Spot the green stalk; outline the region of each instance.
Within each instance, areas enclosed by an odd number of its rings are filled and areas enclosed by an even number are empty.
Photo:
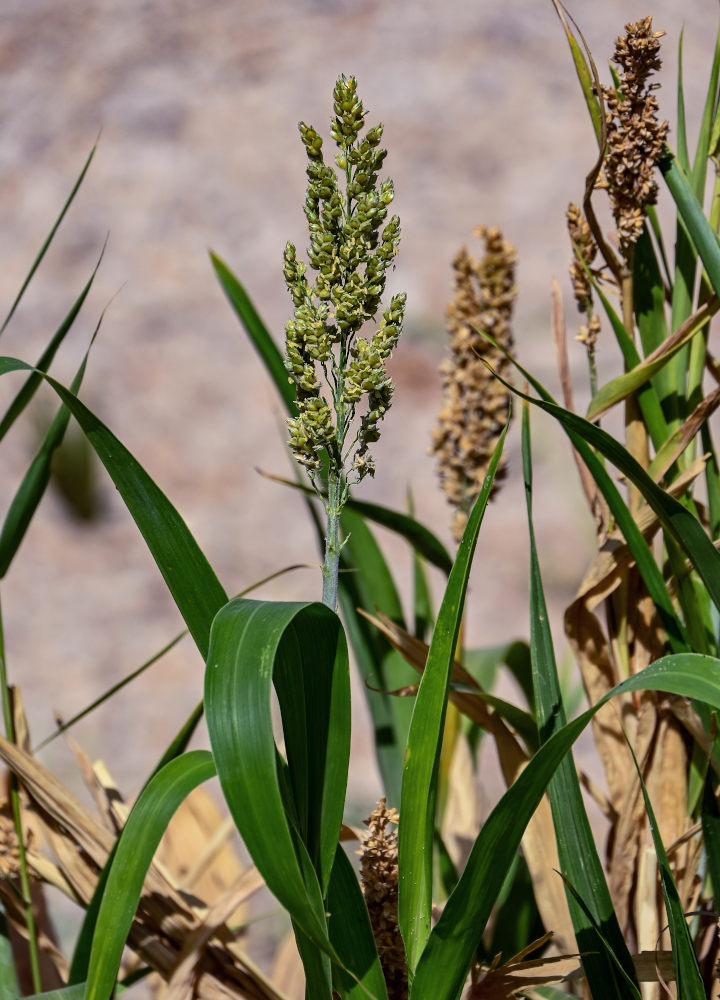
[[[328,497],[326,506],[327,522],[325,553],[325,560],[323,568],[323,583],[322,602],[333,611],[337,611],[338,578],[340,555],[339,527],[342,508],[342,495],[345,487],[343,473],[331,467],[328,479]]]
[[[16,775],[11,772],[10,779],[10,795],[18,847],[21,891],[24,906],[33,989],[36,994],[42,992],[37,934],[32,904],[30,885],[23,833],[18,781]],[[0,608],[0,693],[7,738],[14,743],[16,739],[9,688],[7,678],[4,644],[4,633]]]

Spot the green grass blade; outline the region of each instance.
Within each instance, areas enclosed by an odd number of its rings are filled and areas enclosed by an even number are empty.
[[[692,171],[692,178],[694,190],[697,198],[701,203],[704,195],[708,158],[711,152],[710,147],[711,137],[718,100],[718,83],[720,71],[720,26],[716,39],[707,92]]]
[[[80,187],[96,151],[97,143],[95,143],[91,149],[82,169],[60,213],[35,259],[0,329],[0,335],[6,329],[35,273],[40,264]]]
[[[543,398],[535,399],[521,392],[496,374],[497,378],[511,391],[554,416],[565,429],[573,444],[598,484],[628,543],[652,598],[661,614],[672,647],[678,652],[688,645],[686,634],[673,610],[667,589],[650,550],[610,478],[593,452],[594,447],[615,465],[634,484],[657,515],[661,526],[673,536],[703,579],[716,606],[720,598],[720,557],[697,518],[653,481],[621,444],[600,428],[555,403],[539,381],[514,361],[519,370]]]
[[[562,413],[573,419],[568,422],[561,421],[574,447],[592,475],[621,531],[626,540],[650,595],[659,612],[668,635],[668,641],[674,653],[688,649],[690,644],[684,628],[677,616],[665,582],[649,547],[612,479],[590,446],[594,441],[586,439],[582,429],[589,427],[601,434],[603,442],[608,440],[628,458],[627,452],[612,438],[593,425],[558,406],[539,381],[518,363],[514,362],[519,371],[543,398],[536,400],[522,394],[508,383],[504,383],[510,390],[554,415]],[[644,474],[644,482],[648,481],[664,499],[667,495]],[[683,507],[684,515],[691,516]],[[635,462],[633,468],[641,468]]]
[[[452,568],[452,560],[444,546],[430,530],[409,515],[378,504],[356,500],[351,497],[347,502],[346,509],[356,512],[368,520],[401,536],[412,546],[414,550],[430,563],[440,569],[447,575]],[[303,492],[308,496],[315,496],[313,489],[302,483],[278,476],[268,475],[270,479]]]
[[[88,715],[156,663],[173,648],[188,634],[187,630],[183,630],[161,649],[137,668],[128,674],[68,720],[62,723],[48,736],[33,748],[32,753],[35,755],[62,734],[66,732]]]
[[[660,690],[701,700],[716,708],[720,707],[720,660],[688,653],[665,657],[616,686],[594,706],[550,737],[493,809],[474,844],[465,869],[429,939],[415,973],[409,1000],[458,1000],[476,948],[512,863],[525,828],[561,760],[598,710],[612,698],[627,691]]]
[[[706,994],[697,958],[667,855],[660,834],[657,822],[633,748],[628,741],[640,784],[654,844],[659,869],[661,886],[668,920],[677,986],[677,995],[684,1000],[705,1000]]]
[[[9,934],[8,925],[4,909],[0,905],[0,1000],[17,1000],[20,996],[20,991]]]
[[[80,311],[95,279],[105,248],[104,248],[89,280],[76,300],[65,318],[36,363],[35,368],[40,372],[46,372]],[[4,438],[7,432],[31,400],[42,381],[42,377],[34,371],[18,392],[0,421],[0,441]]]
[[[655,448],[659,448],[667,438],[669,432],[668,425],[657,395],[652,386],[648,385],[641,385],[637,391],[637,398],[643,418]],[[630,370],[641,364],[642,360],[633,341],[607,297],[595,281],[594,287],[602,303],[612,327],[619,347],[623,355],[626,370]]]
[[[591,920],[572,895],[568,895],[568,904],[579,950],[584,956],[584,967],[592,994],[636,1000],[637,991],[629,988],[625,978],[618,975],[613,955],[632,983],[635,976],[632,960],[617,920],[584,805],[579,781],[572,757],[568,755],[562,761],[548,788],[562,872],[575,887],[590,909]],[[536,546],[532,514],[532,465],[530,447],[529,407],[526,402],[523,406],[522,437],[522,455],[528,518],[530,554],[530,638],[537,722],[541,744],[566,724],[566,719]],[[608,954],[605,941],[609,943],[612,954]],[[596,926],[600,927],[603,936],[597,935]]]
[[[576,72],[590,117],[598,144],[600,144],[602,137],[602,128],[600,104],[594,86],[594,79],[586,56],[570,29],[561,4],[553,0],[556,11],[565,31]]]
[[[379,1000],[388,1000],[384,975],[380,964],[367,910],[354,868],[340,845],[338,845],[328,892],[329,930],[330,941],[346,969],[352,970],[352,977],[339,966],[334,971],[334,983],[343,1000],[368,1000],[368,994]]]
[[[217,277],[229,301],[253,343],[276,387],[290,415],[296,416],[294,383],[290,380],[281,354],[243,287],[224,261],[211,251],[210,258]]]
[[[51,424],[39,449],[12,500],[0,532],[0,578],[5,576],[15,556],[48,485],[50,478],[53,455],[62,442],[70,419],[70,411],[62,404]],[[82,383],[88,359],[89,347],[70,387],[71,392],[76,395]]]
[[[348,661],[344,635],[338,617],[322,604],[286,604],[235,599],[220,610],[214,621],[205,679],[205,707],[208,730],[221,787],[238,830],[267,885],[311,943],[331,955],[323,899],[331,873],[342,818],[349,753],[350,714]],[[273,682],[280,706],[287,756],[287,773],[278,771],[278,754],[273,735],[271,696]]]
[[[714,547],[697,518],[653,481],[622,445],[606,432],[580,417],[544,400],[529,400],[555,417],[568,430],[602,453],[610,461],[636,486],[657,516],[663,528],[676,540],[699,574],[705,584],[716,607],[720,608],[720,555]]]
[[[163,771],[159,772],[138,798],[122,831],[100,906],[89,964],[85,1000],[109,1000],[113,993],[123,951],[140,898],[144,881],[153,856],[170,820],[181,803],[195,787],[214,776],[215,769],[212,757],[207,751],[193,751],[169,763]]]
[[[109,474],[145,540],[202,655],[206,656],[212,619],[219,608],[227,602],[227,596],[209,564],[186,525],[172,504],[131,454],[102,422],[73,393],[45,373],[45,378],[78,422]],[[13,371],[31,371],[32,367],[17,359],[2,357],[0,361],[0,375]]]
[[[422,678],[415,701],[408,739],[402,789],[398,850],[399,864],[399,923],[406,948],[411,976],[416,967],[430,933],[433,840],[439,759],[451,676],[469,574],[478,534],[499,462],[507,429],[506,425],[495,448],[481,492],[473,508],[450,575],[439,613]]]
[[[663,370],[669,361],[704,328],[709,318],[715,314],[720,307],[720,299],[714,297],[698,310],[669,337],[646,359],[625,373],[612,379],[599,389],[591,402],[586,418],[592,421],[617,403],[626,398]]]
[[[26,1000],[84,1000],[85,992],[85,983],[67,986],[54,990],[36,994],[27,997]]]
[[[717,237],[706,217],[689,181],[675,156],[670,154],[658,164],[694,247],[701,258],[713,290],[716,295],[720,295],[720,245]],[[677,317],[673,316],[673,326],[678,327]],[[687,317],[682,315],[680,322]]]
[[[352,571],[356,576],[365,609],[371,611],[375,605],[392,619],[406,628],[399,596],[392,574],[380,548],[361,514],[354,508],[346,508],[342,513],[341,527],[344,540],[343,551],[349,555],[352,566]]]
[[[707,776],[705,783],[701,817],[704,845],[708,871],[710,878],[716,910],[720,901],[720,810],[715,795],[711,778]]]
[[[378,608],[391,619],[406,628],[399,597],[391,572],[375,539],[362,515],[346,507],[342,515],[342,530],[347,541],[343,546],[341,558],[341,582],[349,589],[346,595],[341,594],[341,601],[351,643],[358,639],[361,647],[354,651],[363,677],[365,694],[379,744],[376,748],[386,794],[391,804],[399,804],[404,751],[412,708],[411,699],[397,697],[386,693],[416,682],[417,678],[413,671],[382,636],[377,636],[373,627],[361,618],[366,628],[360,634],[356,609],[361,608],[371,612]],[[367,659],[368,642],[372,644],[372,657]]]
[[[678,150],[678,160],[687,173],[691,172],[687,139],[686,116],[684,93],[683,55],[684,39],[684,26],[680,32],[678,44],[678,65],[677,104],[677,123],[676,127]]]

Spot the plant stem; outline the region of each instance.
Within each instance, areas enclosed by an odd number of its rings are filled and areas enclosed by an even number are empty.
[[[339,530],[340,518],[344,488],[344,478],[342,472],[332,467],[332,462],[328,477],[328,497],[326,506],[327,520],[325,559],[323,570],[323,583],[322,602],[335,612],[337,608],[338,577],[340,553]]]
[[[23,833],[18,779],[12,771],[10,777],[10,794],[18,848],[21,892],[24,905],[25,918],[28,935],[28,946],[34,993],[42,992],[37,935],[33,909]],[[16,739],[9,687],[7,681],[2,614],[0,609],[0,693],[7,739],[14,743]]]

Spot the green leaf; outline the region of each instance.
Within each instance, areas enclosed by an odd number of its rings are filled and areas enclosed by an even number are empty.
[[[433,838],[438,772],[443,730],[452,670],[470,569],[478,534],[499,462],[507,429],[506,425],[495,449],[479,496],[473,508],[454,563],[439,612],[422,678],[415,701],[408,739],[402,789],[398,850],[399,864],[399,923],[406,948],[410,974],[414,972],[430,932],[431,911]]]
[[[701,816],[703,839],[708,870],[716,909],[720,900],[720,811],[715,794],[711,777],[707,775],[705,782]]]
[[[573,759],[570,755],[564,757],[548,788],[562,874],[569,879],[590,910],[589,918],[573,895],[568,895],[568,906],[591,993],[596,996],[608,995],[635,1000],[638,991],[628,987],[625,977],[633,983],[635,979],[633,962],[619,926],[587,816]],[[532,466],[530,448],[529,408],[526,402],[523,406],[522,437],[523,468],[527,505],[530,551],[530,639],[537,721],[541,744],[566,724],[566,719],[536,546],[532,514]],[[612,953],[626,976],[618,975]],[[603,933],[598,936],[596,925]],[[606,940],[611,950],[609,955]]]
[[[644,421],[655,447],[659,448],[668,436],[668,426],[656,392],[650,385],[641,385],[638,389],[636,395]],[[630,370],[641,364],[642,360],[633,341],[607,297],[593,277],[594,287],[602,303],[612,327],[619,347],[623,355],[626,370]]]
[[[626,398],[647,382],[667,365],[668,361],[700,331],[704,328],[710,317],[715,314],[720,306],[720,300],[716,298],[710,300],[676,331],[655,351],[646,359],[625,373],[612,379],[598,391],[591,402],[586,418],[591,422],[618,402]]]
[[[111,477],[131,515],[137,524],[202,655],[207,653],[211,621],[217,611],[227,600],[227,596],[205,557],[178,512],[132,455],[100,420],[70,391],[45,373],[42,377],[49,383],[78,422]],[[0,357],[0,375],[13,371],[32,371],[31,366],[15,358]]]
[[[244,326],[252,342],[262,359],[290,415],[297,416],[295,403],[295,383],[290,379],[281,354],[243,287],[224,261],[211,251],[210,258],[219,281],[227,297],[238,317]]]
[[[338,617],[322,604],[256,602],[240,598],[225,605],[214,619],[205,678],[205,710],[211,745],[223,793],[238,830],[267,885],[310,941],[333,958],[328,938],[324,900],[334,860],[343,811],[349,753],[350,715],[348,662],[345,639]],[[273,682],[280,707],[288,765],[281,765],[273,734],[271,699]]]
[[[26,1000],[84,1000],[85,992],[85,983],[70,985],[54,990],[36,994],[27,997]]]
[[[667,157],[660,161],[659,166],[668,187],[694,246],[704,265],[713,290],[716,295],[720,295],[720,246],[716,235],[708,221],[688,179],[675,156],[669,153]],[[673,326],[679,325],[673,316]]]
[[[466,974],[493,907],[513,861],[525,828],[560,762],[597,711],[612,698],[627,691],[659,690],[699,699],[720,708],[720,660],[686,652],[665,657],[616,686],[594,706],[550,737],[493,809],[474,844],[464,871],[429,939],[415,974],[409,999],[457,1000],[462,990]]]
[[[334,983],[344,1000],[367,1000],[368,994],[380,1000],[387,1000],[387,991],[364,898],[354,869],[340,844],[338,844],[328,892],[328,925],[330,940],[345,969],[338,966],[334,971]],[[344,970],[352,970],[352,977]]]
[[[170,820],[181,803],[194,788],[216,774],[212,756],[206,751],[193,751],[173,761],[154,777],[138,798],[121,833],[100,906],[90,957],[85,1000],[109,1000],[113,993],[123,951],[141,895],[143,884],[154,854]]]
[[[662,526],[676,541],[695,567],[706,586],[715,605],[720,609],[720,556],[698,520],[681,504],[654,482],[622,445],[606,432],[580,417],[554,404],[541,400],[534,400],[519,394],[552,415],[568,430],[599,451],[608,459],[636,486],[657,516]],[[626,528],[622,527],[626,538],[630,542]],[[587,460],[587,456],[582,454],[583,460]]]
[[[664,846],[662,842],[658,825],[633,748],[628,741],[642,791],[658,863],[661,885],[669,927],[677,985],[677,995],[684,1000],[705,1000],[706,995],[702,977],[683,909]]]
[[[704,194],[708,159],[712,152],[710,148],[711,135],[713,130],[713,122],[718,104],[718,82],[720,75],[720,26],[717,33],[707,92],[692,171],[692,177],[694,190],[698,199],[702,200]]]
[[[345,509],[353,511],[382,527],[386,528],[405,538],[417,553],[421,555],[430,563],[441,569],[444,573],[449,574],[453,562],[446,549],[432,532],[409,515],[377,504],[356,500],[351,497],[347,502]],[[310,486],[275,475],[267,475],[270,479],[298,490],[310,496],[314,496],[315,492]]]
[[[60,213],[34,261],[0,329],[0,334],[5,330],[16,310],[28,286],[41,262],[82,183],[96,151],[97,143],[95,143],[91,149],[83,167]]]
[[[20,992],[10,939],[7,921],[4,908],[0,905],[0,1000],[18,1000]]]
[[[602,136],[602,125],[600,104],[595,90],[593,74],[583,51],[571,31],[561,6],[557,0],[553,0],[553,4],[564,28],[578,78],[590,117],[598,144],[600,144]]]
[[[415,682],[416,677],[413,671],[383,637],[364,619],[357,615],[357,608],[373,611],[378,608],[395,622],[405,627],[399,596],[389,568],[375,539],[361,514],[347,508],[343,511],[341,524],[346,540],[341,552],[340,599],[350,639],[364,683],[364,688],[376,735],[376,752],[386,795],[391,804],[399,803],[404,752],[412,707],[411,699],[396,697],[387,693]]]
[[[678,139],[678,158],[685,172],[690,172],[689,152],[687,142],[686,116],[685,107],[683,73],[684,25],[680,32],[678,44],[677,97],[677,124],[676,128]]]
[[[631,461],[633,470],[639,469],[643,477],[643,483],[649,482],[655,492],[654,496],[666,497],[665,493],[650,480],[640,467],[617,442],[603,431],[574,414],[559,407],[537,379],[511,358],[516,367],[541,396],[541,401],[525,395],[495,374],[511,391],[554,415],[562,413],[568,420],[559,418],[575,448],[596,482],[618,526],[626,540],[650,595],[658,610],[668,635],[668,641],[674,653],[689,648],[689,641],[684,628],[677,616],[665,582],[649,547],[611,478],[589,444],[595,444],[594,433],[615,453],[617,449]],[[693,517],[683,507],[683,516]],[[586,429],[591,428],[592,433],[586,438]],[[602,448],[598,448],[604,454],[608,453]]]
[[[5,576],[22,541],[49,482],[53,455],[62,442],[70,417],[70,411],[62,405],[53,420],[38,451],[11,502],[0,533],[0,578]],[[79,391],[85,371],[89,352],[89,347],[69,389],[74,395]],[[93,340],[99,329],[98,323]]]
[[[0,441],[4,438],[7,432],[31,400],[42,381],[42,376],[36,372],[46,372],[80,311],[91,288],[102,258],[105,247],[87,283],[35,365],[37,371],[32,373],[18,392],[0,421]]]

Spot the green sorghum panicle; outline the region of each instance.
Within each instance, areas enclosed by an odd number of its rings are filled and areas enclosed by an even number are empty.
[[[341,504],[346,496],[348,484],[375,472],[367,447],[379,437],[378,425],[390,405],[393,387],[385,366],[401,332],[405,302],[404,294],[394,294],[377,331],[367,340],[358,335],[365,324],[373,320],[380,308],[388,269],[393,266],[400,239],[399,217],[387,215],[394,195],[392,181],[378,179],[387,151],[379,147],[384,129],[379,124],[363,132],[366,114],[354,78],[341,76],[335,83],[330,131],[338,150],[334,159],[343,176],[341,184],[334,168],[324,161],[322,138],[312,126],[300,122],[299,129],[307,156],[307,190],[304,209],[310,238],[306,256],[315,280],[308,278],[306,264],[298,259],[295,246],[288,242],[284,254],[284,276],[294,304],[294,317],[287,323],[285,365],[296,388],[297,416],[288,422],[292,452],[313,477],[321,468],[323,450],[328,452],[329,470],[342,478]],[[357,412],[364,400],[368,406],[365,414]]]

